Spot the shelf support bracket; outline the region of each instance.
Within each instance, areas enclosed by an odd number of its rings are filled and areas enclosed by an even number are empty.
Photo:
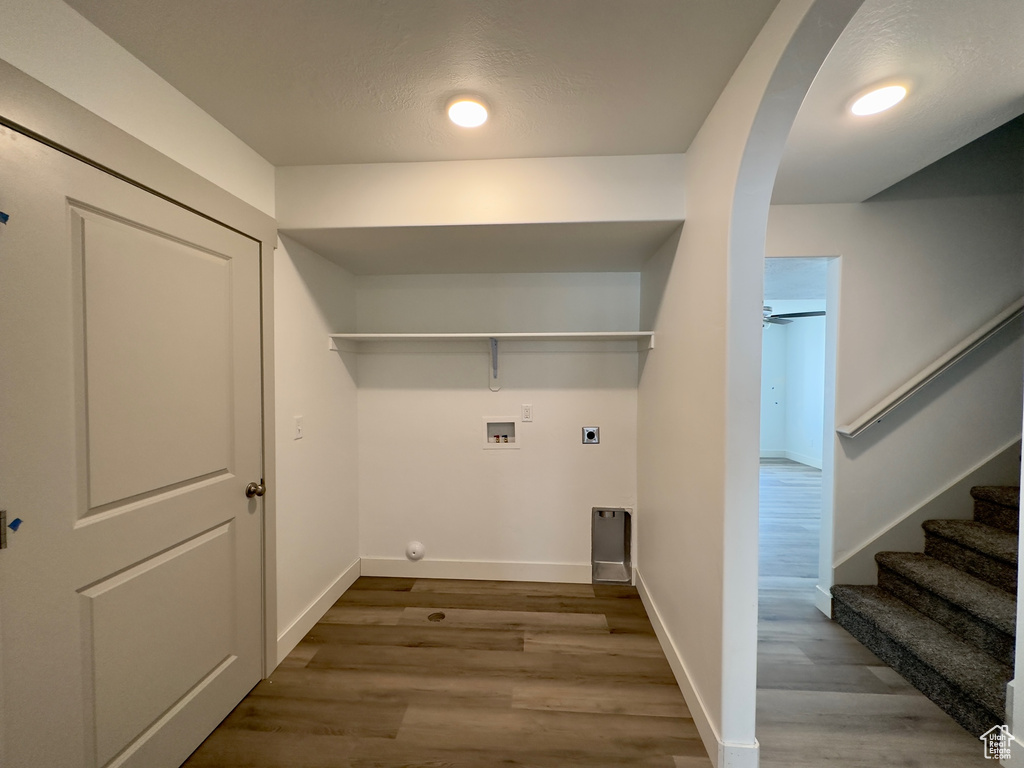
[[[499,391],[501,387],[498,378],[498,340],[492,336],[489,340],[490,344],[491,358],[491,374],[489,380],[489,388],[492,391]]]

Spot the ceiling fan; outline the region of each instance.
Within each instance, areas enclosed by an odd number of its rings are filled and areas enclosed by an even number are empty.
[[[825,316],[825,310],[803,312],[772,314],[772,307],[765,305],[763,308],[763,327],[766,327],[770,324],[788,324],[793,322],[793,319],[807,317]]]

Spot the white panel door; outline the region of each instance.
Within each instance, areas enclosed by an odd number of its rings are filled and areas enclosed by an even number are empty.
[[[0,507],[23,522],[0,555],[0,764],[6,768],[177,767],[260,678],[262,651],[262,502],[245,496],[246,485],[262,478],[259,244],[10,130],[0,128],[0,210],[10,217],[0,228]]]

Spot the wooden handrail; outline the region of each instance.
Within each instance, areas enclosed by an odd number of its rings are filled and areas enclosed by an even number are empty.
[[[837,433],[841,436],[851,438],[855,437],[874,424],[879,422],[894,409],[907,400],[973,350],[982,344],[1020,315],[1024,309],[1024,297],[1002,311],[995,317],[920,372],[888,396],[874,405],[857,419],[837,429]]]

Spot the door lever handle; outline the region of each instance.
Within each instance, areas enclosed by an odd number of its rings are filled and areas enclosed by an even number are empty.
[[[266,485],[262,483],[251,482],[246,486],[245,493],[246,497],[251,498],[264,496],[266,489]]]

